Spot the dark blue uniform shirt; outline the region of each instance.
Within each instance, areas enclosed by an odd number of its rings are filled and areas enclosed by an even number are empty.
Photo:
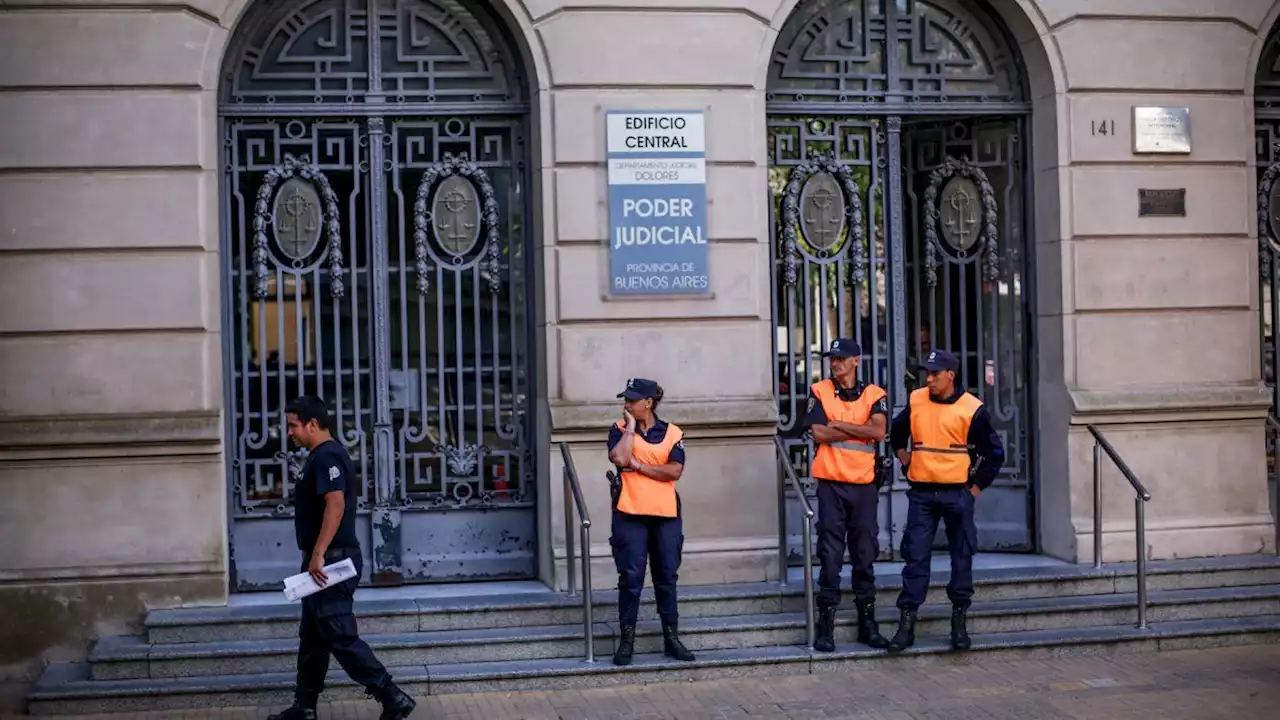
[[[646,431],[641,433],[637,427],[637,433],[647,442],[654,445],[662,443],[665,439],[668,427],[668,423],[659,419],[655,418],[655,423]],[[685,453],[682,439],[671,449],[666,463],[685,464]],[[616,423],[610,427],[607,445],[610,453],[622,439],[623,432]]]
[[[972,468],[969,482],[984,490],[992,484],[1004,462],[1005,452],[1001,441],[992,424],[987,408],[983,405],[976,412],[971,420],[966,443],[969,449]],[[889,436],[890,445],[895,453],[908,448],[911,432],[910,409],[909,403],[892,421]],[[944,400],[932,399],[936,403],[953,404],[966,392],[958,387],[952,397]],[[923,489],[949,489],[954,486],[924,483],[911,483],[916,487]]]
[[[358,483],[353,462],[345,448],[335,440],[329,440],[316,447],[309,455],[301,477],[296,487],[295,532],[299,549],[307,554],[313,551],[322,525],[325,506],[324,494],[331,492],[343,492],[345,499],[345,512],[329,548],[354,548],[359,546],[355,528]]]

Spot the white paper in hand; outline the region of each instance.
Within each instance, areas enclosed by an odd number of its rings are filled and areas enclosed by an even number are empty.
[[[353,562],[349,557],[339,562],[324,567],[323,571],[328,579],[325,585],[320,585],[306,572],[285,578],[284,582],[285,586],[284,590],[285,598],[291,602],[298,601],[325,588],[356,577],[356,572]]]

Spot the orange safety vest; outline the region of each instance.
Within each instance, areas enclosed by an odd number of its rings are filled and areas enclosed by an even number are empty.
[[[820,479],[853,484],[872,484],[875,479],[875,442],[867,440],[849,439],[841,442],[818,444],[811,474]],[[873,384],[867,384],[857,400],[847,401],[839,399],[834,381],[825,380],[811,386],[811,390],[819,401],[829,421],[863,425],[869,421],[873,405],[886,396],[885,390]]]
[[[677,516],[677,498],[675,483],[653,479],[633,470],[624,469],[621,475],[623,481],[616,509],[627,514],[673,518]],[[632,460],[645,465],[665,465],[669,460],[671,450],[682,440],[683,432],[677,425],[668,422],[664,439],[658,444],[649,443],[640,432],[633,433]],[[618,421],[618,427],[625,430],[625,422]]]
[[[953,403],[941,403],[933,401],[926,387],[912,391],[909,400],[913,446],[907,473],[909,480],[924,483],[947,484],[964,484],[968,482],[971,463],[968,444],[968,432],[974,415],[982,406],[982,402],[966,391]]]

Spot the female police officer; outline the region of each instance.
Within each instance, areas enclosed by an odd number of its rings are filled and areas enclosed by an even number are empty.
[[[624,418],[611,427],[608,440],[609,458],[619,470],[621,487],[614,504],[610,542],[619,576],[618,608],[621,637],[614,659],[615,665],[629,665],[632,659],[640,597],[644,582],[646,557],[651,567],[658,612],[662,622],[665,655],[683,661],[692,661],[695,657],[679,641],[676,587],[683,537],[679,498],[674,485],[682,475],[685,457],[680,427],[658,419],[655,411],[663,396],[663,389],[653,380],[632,377],[618,397],[624,400]]]

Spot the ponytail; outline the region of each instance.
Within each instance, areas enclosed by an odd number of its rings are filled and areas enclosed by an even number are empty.
[[[653,402],[653,406],[652,410],[656,412],[658,406],[662,400],[664,395],[664,390],[661,385],[655,383],[656,389],[654,397],[652,398]]]

